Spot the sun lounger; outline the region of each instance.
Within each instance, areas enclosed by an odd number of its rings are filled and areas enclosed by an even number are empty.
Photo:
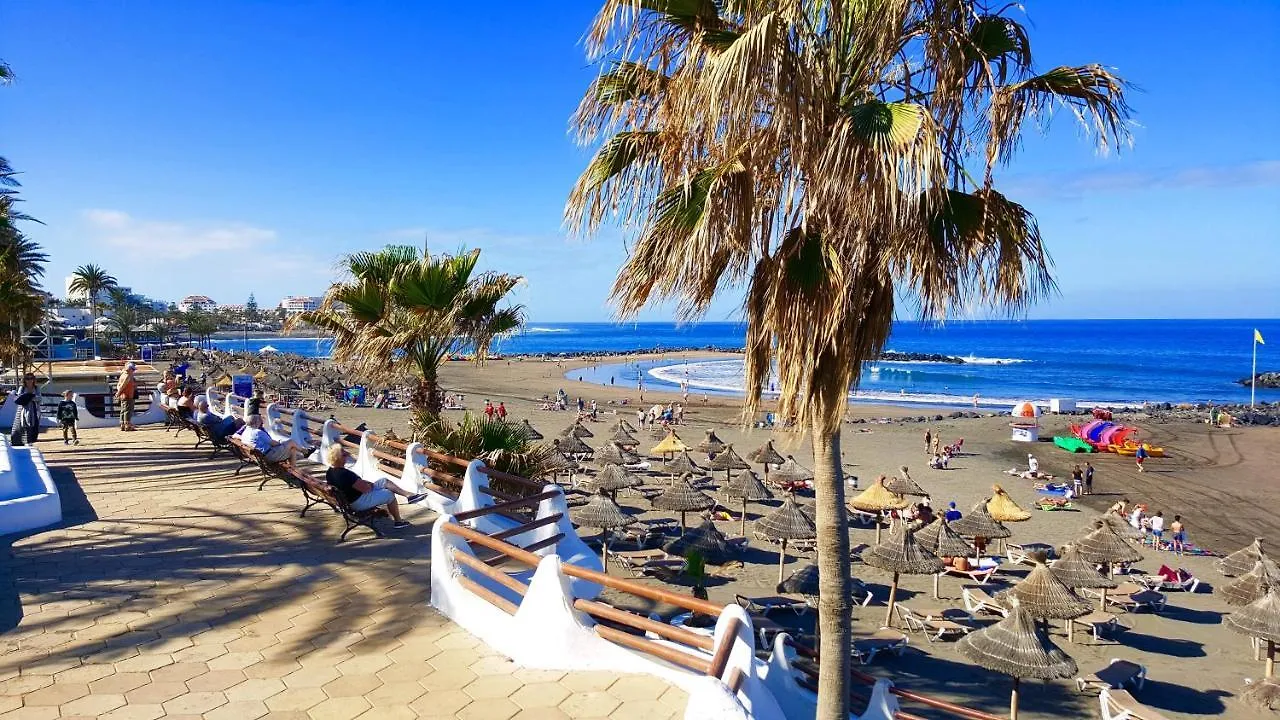
[[[920,614],[901,604],[897,604],[894,609],[899,619],[908,631],[922,633],[930,643],[947,638],[956,638],[966,635],[973,630],[972,626],[941,617],[941,611],[936,618],[931,614]]]
[[[852,654],[854,661],[862,665],[870,664],[879,653],[889,653],[900,656],[905,650],[909,643],[908,636],[896,630],[889,628],[884,628],[866,636],[854,638]]]
[[[1099,695],[1102,720],[1168,720],[1165,716],[1150,708],[1140,703],[1131,695],[1127,691],[1104,688]]]
[[[1109,591],[1106,596],[1107,605],[1117,607],[1129,612],[1136,612],[1142,610],[1149,610],[1153,612],[1161,612],[1165,607],[1168,599],[1165,594],[1144,588],[1133,583],[1123,583],[1118,589]],[[1092,593],[1096,597],[1101,597],[1101,591]]]
[[[1033,565],[1037,562],[1032,556],[1042,554],[1047,558],[1053,557],[1053,547],[1043,543],[1031,543],[1021,544],[1005,543],[1006,556],[1011,563]]]
[[[734,597],[738,604],[750,613],[763,615],[775,610],[790,610],[797,614],[804,612],[810,609],[808,604],[801,600],[778,596],[749,597],[738,594]]]
[[[976,587],[968,586],[962,588],[962,597],[965,608],[971,615],[982,612],[1007,616],[1009,609],[997,601],[984,590]]]
[[[1107,688],[1121,690],[1127,685],[1132,685],[1135,690],[1141,690],[1145,682],[1147,671],[1145,666],[1126,660],[1112,658],[1107,666],[1088,676],[1080,676],[1075,679],[1078,690],[1082,692],[1092,689],[1102,689]]]
[[[663,572],[677,574],[683,571],[685,566],[685,559],[669,556],[666,552],[659,549],[633,551],[608,551],[608,556],[637,577],[642,577],[650,574]]]
[[[1137,580],[1149,589],[1159,591],[1181,591],[1194,593],[1200,583],[1199,579],[1184,569],[1173,570],[1163,566],[1160,572],[1154,575],[1144,575],[1138,576]]]
[[[1115,614],[1100,611],[1096,611],[1068,622],[1072,629],[1072,640],[1074,640],[1074,624],[1080,624],[1089,629],[1096,641],[1100,641],[1122,629]]]
[[[983,585],[987,583],[998,569],[998,566],[993,566],[981,569],[974,569],[962,570],[950,565],[943,569],[943,574],[959,576],[964,577]]]

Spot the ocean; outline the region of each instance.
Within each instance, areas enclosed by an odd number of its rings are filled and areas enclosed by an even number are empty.
[[[1248,403],[1249,389],[1235,382],[1249,375],[1254,328],[1274,344],[1258,346],[1258,371],[1280,370],[1280,320],[1036,320],[952,322],[941,326],[896,322],[887,349],[900,352],[944,354],[965,359],[964,364],[878,361],[866,364],[854,400],[950,406],[972,406],[975,394],[983,407],[1006,406],[1020,400],[1044,402],[1051,398],[1069,398],[1084,404],[1139,404],[1145,402]],[[680,348],[740,348],[744,342],[744,326],[730,321],[678,325],[671,323],[530,323],[524,332],[496,343],[495,352],[514,354],[658,351]],[[686,382],[691,393],[737,394],[742,392],[742,362],[736,359],[678,359],[623,363],[602,357],[595,367],[567,372],[567,380],[636,387],[639,378],[647,389],[678,389]],[[222,349],[255,351],[268,344],[280,351],[320,357],[329,354],[327,341],[311,337],[215,341]],[[1258,401],[1280,401],[1280,390],[1258,389]]]

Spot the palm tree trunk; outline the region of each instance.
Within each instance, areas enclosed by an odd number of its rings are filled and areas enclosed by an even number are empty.
[[[93,348],[92,351],[95,360],[98,356],[98,347],[97,332],[96,328],[98,315],[96,303],[91,300],[91,309],[92,323],[91,327]]]
[[[818,625],[820,662],[819,687],[816,720],[847,720],[849,716],[849,682],[851,666],[851,569],[847,520],[845,512],[845,491],[840,459],[840,434],[838,429],[829,435],[815,423],[812,432],[816,505],[817,559],[819,569],[819,612]]]

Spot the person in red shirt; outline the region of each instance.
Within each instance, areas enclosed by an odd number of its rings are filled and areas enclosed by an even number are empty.
[[[507,411],[503,402],[501,400],[496,409],[496,414],[499,420],[504,420],[507,416]]]

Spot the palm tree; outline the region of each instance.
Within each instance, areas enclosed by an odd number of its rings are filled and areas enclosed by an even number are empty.
[[[215,316],[197,306],[188,312],[180,314],[183,322],[187,325],[188,334],[196,338],[203,348],[211,336],[218,331],[219,325]]]
[[[108,321],[108,326],[113,334],[119,337],[121,345],[127,355],[131,356],[135,354],[136,347],[135,338],[135,330],[146,322],[146,315],[143,308],[129,294],[117,287],[109,289],[109,304],[111,311],[111,315]]]
[[[473,348],[478,362],[483,360],[494,337],[523,326],[523,306],[499,307],[522,278],[505,274],[476,272],[480,251],[435,255],[406,246],[389,246],[379,251],[354,253],[343,260],[348,277],[331,286],[318,310],[296,314],[285,326],[290,329],[305,322],[334,334],[334,359],[349,364],[357,374],[373,382],[392,382],[412,370],[418,381],[409,401],[414,413],[415,431],[421,431],[437,418],[444,402],[438,381],[438,369],[449,355]]]
[[[1051,110],[1062,106],[1083,123],[1104,150],[1128,142],[1125,82],[1100,66],[1061,67],[1035,75],[1027,31],[1003,9],[993,13],[976,0],[899,0],[789,3],[695,0],[606,0],[586,40],[601,69],[574,118],[581,140],[600,146],[570,195],[566,215],[572,231],[591,235],[606,218],[635,231],[634,244],[611,292],[621,316],[631,316],[651,300],[675,299],[682,318],[698,317],[724,286],[745,287],[747,418],[756,412],[773,367],[777,365],[780,415],[794,418],[809,432],[814,454],[820,577],[820,672],[818,718],[848,717],[850,574],[839,424],[864,362],[879,355],[902,298],[926,319],[939,320],[958,307],[1022,308],[1052,287],[1048,258],[1032,213],[995,189],[995,169],[1012,159],[1028,117],[1046,122]]]
[[[457,457],[482,459],[490,466],[503,471],[531,479],[538,479],[555,471],[557,467],[551,463],[552,447],[548,444],[529,440],[521,425],[467,413],[456,424],[441,416],[424,427],[421,440],[430,447],[445,454]],[[521,488],[505,488],[496,485],[496,489],[519,493]]]
[[[88,300],[93,321],[92,333],[93,341],[93,356],[98,357],[97,327],[98,311],[98,297],[101,292],[115,288],[118,284],[116,279],[97,264],[88,264],[77,267],[72,274],[72,283],[68,286],[68,291],[86,295]]]

